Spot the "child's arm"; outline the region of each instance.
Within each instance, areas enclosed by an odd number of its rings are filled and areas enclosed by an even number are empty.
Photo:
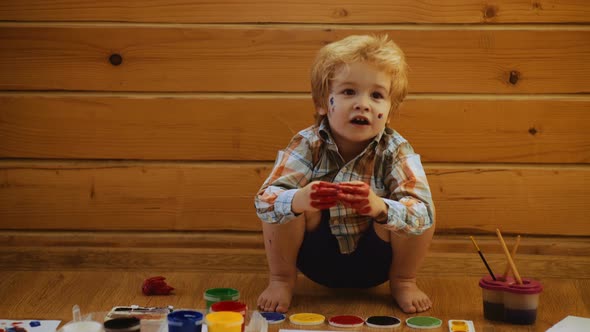
[[[420,234],[434,225],[435,219],[435,210],[430,189],[425,172],[420,160],[420,156],[416,154],[408,142],[400,145],[394,162],[390,165],[390,169],[388,175],[385,179],[385,183],[389,188],[390,193],[388,198],[382,198],[388,207],[385,226],[409,234]]]
[[[337,197],[338,185],[319,181],[311,182],[313,164],[312,159],[312,145],[303,135],[296,135],[285,149],[279,152],[275,165],[269,176],[259,191],[255,199],[256,210],[260,219],[269,223],[285,223],[293,219],[301,213],[308,211],[316,211],[337,205]]]

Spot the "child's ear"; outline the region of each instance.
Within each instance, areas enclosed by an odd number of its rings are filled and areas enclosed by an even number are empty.
[[[327,114],[326,110],[322,107],[317,107],[316,110],[319,115],[327,115]]]

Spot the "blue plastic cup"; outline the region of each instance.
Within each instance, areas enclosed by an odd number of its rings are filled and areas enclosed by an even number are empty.
[[[181,310],[172,312],[167,315],[168,327],[168,332],[201,332],[203,317],[204,317],[202,313],[197,311],[187,310]]]

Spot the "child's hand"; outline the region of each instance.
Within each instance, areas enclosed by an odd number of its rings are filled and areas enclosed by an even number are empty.
[[[361,181],[352,181],[352,182],[339,183],[340,192],[338,196],[339,201],[344,205],[353,209],[360,215],[368,215],[372,217],[375,217],[381,213],[385,209],[385,204],[382,199],[373,192],[369,185]]]
[[[298,190],[293,199],[292,206],[293,213],[302,213],[306,211],[316,211],[330,208],[336,205],[338,202],[339,184],[321,181],[315,181],[310,183],[306,186]]]

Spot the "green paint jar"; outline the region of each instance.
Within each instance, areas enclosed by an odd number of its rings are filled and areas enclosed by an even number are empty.
[[[240,294],[238,290],[233,288],[213,288],[206,290],[204,294],[204,298],[206,302],[206,308],[209,313],[211,305],[217,302],[226,301],[238,301],[240,297]]]

